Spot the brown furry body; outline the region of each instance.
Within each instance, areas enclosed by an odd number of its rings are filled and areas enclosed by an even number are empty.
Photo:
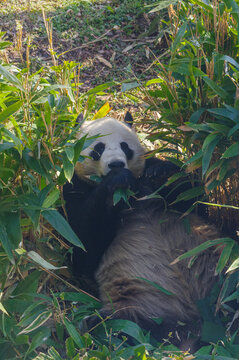
[[[130,210],[126,216],[121,228],[111,245],[104,255],[96,275],[96,279],[99,285],[101,299],[104,305],[102,311],[115,317],[133,320],[141,325],[145,325],[152,318],[163,318],[166,324],[175,324],[179,321],[188,323],[199,319],[199,314],[195,304],[196,300],[204,298],[210,290],[215,279],[215,269],[218,258],[218,253],[210,249],[199,254],[189,269],[189,258],[173,265],[171,264],[178,256],[195,247],[207,240],[218,238],[219,234],[213,226],[205,224],[203,220],[194,214],[189,217],[192,232],[187,233],[185,225],[181,219],[176,215],[168,213],[160,215],[149,210],[130,214]],[[143,278],[156,284],[174,294],[168,295],[145,281],[138,278]]]

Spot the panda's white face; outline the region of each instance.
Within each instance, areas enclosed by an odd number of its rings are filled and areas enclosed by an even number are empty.
[[[142,174],[144,166],[144,160],[143,156],[145,152],[134,131],[130,129],[130,127],[114,118],[106,117],[104,118],[95,120],[90,122],[83,126],[79,134],[79,138],[86,134],[90,137],[100,135],[89,147],[82,151],[82,155],[87,156],[83,163],[77,163],[75,169],[79,177],[95,174],[99,176],[104,176],[114,168],[124,168],[128,169],[137,177]]]

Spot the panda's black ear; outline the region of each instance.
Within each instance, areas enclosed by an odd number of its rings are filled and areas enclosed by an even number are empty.
[[[83,113],[80,113],[77,117],[76,119],[75,126],[80,125],[82,125],[84,121],[84,118]]]
[[[129,111],[128,110],[125,116],[124,121],[124,122],[131,128],[133,124],[133,118]]]

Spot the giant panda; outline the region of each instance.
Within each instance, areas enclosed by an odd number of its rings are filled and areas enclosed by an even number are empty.
[[[207,250],[196,257],[190,266],[187,260],[172,264],[175,258],[205,241],[220,237],[218,231],[196,214],[192,214],[185,219],[180,216],[191,203],[173,201],[188,185],[184,180],[174,188],[162,185],[173,175],[181,170],[171,162],[154,158],[147,158],[145,149],[141,144],[131,127],[133,119],[127,112],[124,123],[110,117],[106,117],[92,121],[83,125],[78,137],[87,135],[91,140],[91,144],[82,151],[85,161],[77,163],[72,181],[64,186],[64,196],[68,221],[83,243],[86,251],[75,248],[73,256],[74,273],[96,279],[100,298],[103,304],[101,316],[132,320],[144,328],[150,330],[156,338],[162,338],[175,329],[178,323],[188,324],[189,331],[196,323],[200,323],[200,316],[195,302],[205,297],[209,292],[215,279],[215,269],[218,258],[217,251]],[[127,203],[122,199],[114,206],[113,195],[117,189],[130,189],[132,194]],[[175,334],[175,342],[183,348],[186,340],[183,329],[182,336]],[[164,322],[158,326],[154,318],[161,318]],[[149,196],[158,189],[156,198]],[[167,207],[166,202],[173,205]]]

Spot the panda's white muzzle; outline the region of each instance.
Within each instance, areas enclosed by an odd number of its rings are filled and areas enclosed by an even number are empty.
[[[125,167],[125,162],[123,161],[115,160],[117,161],[113,161],[108,164],[108,167],[111,169],[109,170],[123,168]]]
[[[107,149],[102,155],[99,161],[100,173],[104,176],[108,174],[112,169],[117,169],[124,168],[128,169],[127,159],[126,156],[123,151],[119,151],[119,149]],[[113,153],[113,158],[112,156]]]

